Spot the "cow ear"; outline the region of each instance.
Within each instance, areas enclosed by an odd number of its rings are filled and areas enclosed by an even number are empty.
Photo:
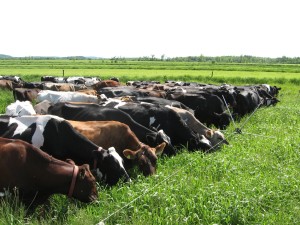
[[[129,149],[125,149],[123,152],[123,155],[128,159],[135,159],[136,157],[136,152]]]
[[[79,172],[78,175],[81,180],[83,180],[85,178],[86,168],[82,166],[82,167],[79,168]]]
[[[205,132],[205,136],[208,138],[212,138],[213,134],[213,130],[210,129]]]
[[[163,143],[155,147],[155,153],[157,156],[161,155],[164,149],[165,149],[166,144],[164,141]]]

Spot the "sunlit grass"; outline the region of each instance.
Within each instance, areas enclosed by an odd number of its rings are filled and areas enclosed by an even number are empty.
[[[230,144],[219,151],[208,154],[197,152],[189,153],[184,147],[181,153],[173,157],[164,157],[159,159],[157,172],[155,176],[145,178],[139,173],[134,171],[133,181],[130,185],[121,183],[111,188],[98,185],[99,200],[91,204],[84,204],[57,194],[51,198],[49,205],[37,208],[35,212],[28,214],[23,206],[15,207],[15,199],[5,199],[1,202],[0,219],[0,224],[95,224],[102,220],[107,224],[227,224],[300,224],[300,137],[299,133],[300,121],[300,86],[287,80],[288,73],[275,73],[270,78],[262,78],[263,73],[269,76],[270,72],[264,72],[226,71],[214,72],[212,81],[221,82],[217,78],[224,79],[227,83],[240,84],[260,81],[281,87],[279,98],[280,102],[275,106],[259,109],[249,118],[247,116],[236,122],[236,127],[232,124],[224,132]],[[118,76],[123,74],[123,78],[133,80],[143,75],[155,79],[163,75],[197,80],[202,83],[202,77],[197,77],[196,73],[203,73],[203,77],[209,77],[209,71],[175,71],[159,70],[103,70],[101,76]],[[5,106],[13,100],[11,92],[7,91],[1,91],[1,112],[5,112]],[[28,71],[26,78],[38,72],[37,78],[45,72]],[[239,134],[234,132],[236,128],[241,128],[243,133]],[[247,80],[238,76],[238,74],[247,74]],[[87,75],[90,70],[83,70]],[[277,84],[275,79],[281,79]]]

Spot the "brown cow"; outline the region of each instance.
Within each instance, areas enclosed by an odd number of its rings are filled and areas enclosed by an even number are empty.
[[[114,121],[76,121],[68,120],[75,129],[79,132],[85,136],[97,145],[107,148],[113,146],[120,155],[124,157],[125,163],[125,167],[130,167],[136,163],[145,176],[152,175],[155,173],[156,168],[157,156],[162,153],[166,145],[165,141],[154,148],[153,148],[139,141],[139,140],[130,128],[125,124],[120,122]]]
[[[62,161],[54,158],[41,150],[26,142],[16,139],[0,138],[0,169],[1,173],[0,180],[0,192],[17,187],[24,203],[29,203],[34,200],[36,204],[41,203],[51,195],[57,193],[67,195],[75,198],[83,202],[91,202],[97,199],[97,192],[95,179],[91,173],[88,165],[77,166],[74,164]]]
[[[75,92],[83,93],[88,95],[92,95],[97,96],[98,95],[96,90],[90,89],[82,89],[84,90],[79,90]]]
[[[20,87],[21,85],[10,80],[0,79],[0,89],[9,90],[13,90],[14,87]]]
[[[66,83],[43,83],[43,90],[47,90],[60,91],[75,91],[75,89],[74,84]]]
[[[23,101],[27,101],[34,102],[32,101],[36,100],[38,94],[41,90],[37,88],[30,89],[24,88],[14,88],[13,91],[13,95],[16,102],[16,100]]]

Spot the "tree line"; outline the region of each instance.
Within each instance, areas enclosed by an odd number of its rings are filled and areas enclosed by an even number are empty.
[[[259,57],[247,55],[235,56],[203,56],[205,55],[195,56],[179,57],[167,58],[163,55],[161,58],[149,57],[144,57],[138,58],[137,60],[144,61],[153,61],[153,60],[157,61],[161,60],[162,61],[186,62],[195,62],[216,63],[250,63],[269,64],[300,64],[300,57],[295,57],[293,58],[284,56],[275,58],[265,57]],[[131,60],[136,60],[135,58]]]
[[[88,60],[98,59],[105,60],[109,60],[116,63],[118,62],[133,61],[161,61],[184,62],[192,62],[215,63],[242,63],[265,64],[300,64],[300,57],[288,57],[284,56],[275,58],[265,57],[260,57],[247,55],[235,56],[206,56],[202,55],[198,56],[176,57],[167,57],[164,54],[159,57],[155,57],[155,55],[139,57],[134,58],[118,57],[107,58],[97,57],[74,56],[62,57],[40,56],[13,57],[8,55],[0,54],[0,59],[16,59],[37,60],[56,59],[83,60],[87,59]]]

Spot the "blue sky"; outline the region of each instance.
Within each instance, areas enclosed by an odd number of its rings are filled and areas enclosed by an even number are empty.
[[[225,0],[181,0],[153,0],[149,1],[141,0],[51,0],[1,0],[0,5],[0,19],[1,23],[0,44],[0,54],[6,54],[14,56],[69,56],[74,55],[106,57],[138,57],[154,55],[159,58],[163,55],[166,57],[203,55],[208,56],[235,55],[249,55],[267,57],[300,57],[299,4],[296,0]]]

